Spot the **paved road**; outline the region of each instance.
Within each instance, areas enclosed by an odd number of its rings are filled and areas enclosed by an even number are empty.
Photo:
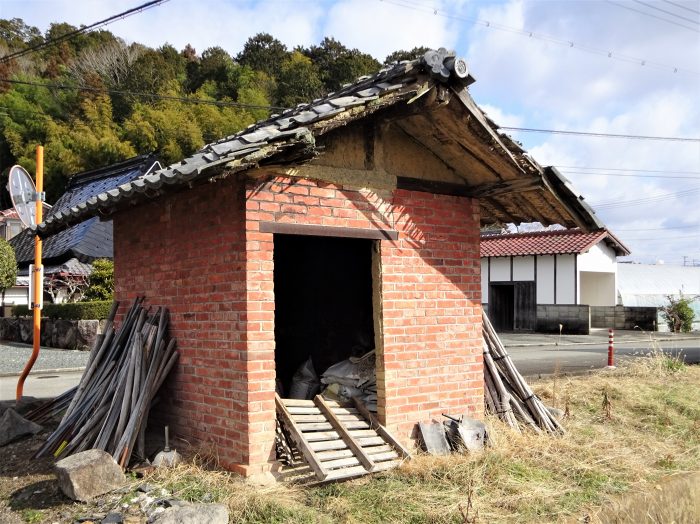
[[[89,355],[89,351],[62,350],[42,347],[38,358],[34,365],[33,370],[39,371],[44,370],[85,368]],[[22,371],[32,352],[32,347],[29,345],[2,341],[0,344],[0,376],[11,374],[18,374]]]
[[[26,380],[24,386],[23,395],[38,398],[52,398],[64,392],[78,384],[82,375],[82,371],[77,372],[67,372],[47,373],[31,374]],[[0,401],[7,400],[12,400],[16,398],[17,375],[11,376],[0,377]]]
[[[607,363],[607,344],[577,344],[561,346],[548,345],[509,347],[507,349],[517,367],[524,376],[532,376],[552,374],[558,369],[558,373],[578,373],[606,367]],[[662,341],[657,343],[663,351],[672,356],[681,356],[688,364],[700,364],[700,339],[684,339],[682,340]],[[651,351],[650,341],[640,340],[638,341],[615,344],[615,351],[616,359],[625,359],[644,357]]]

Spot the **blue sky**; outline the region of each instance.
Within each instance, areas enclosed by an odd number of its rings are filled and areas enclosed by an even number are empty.
[[[700,138],[700,2],[696,0],[563,0],[461,1],[427,0],[246,1],[224,0],[172,0],[107,27],[127,41],[138,41],[155,47],[168,42],[181,49],[189,42],[199,51],[218,45],[235,55],[249,36],[265,30],[289,46],[314,44],[331,35],[350,47],[357,47],[381,60],[392,51],[421,45],[453,48],[467,60],[477,81],[470,89],[475,99],[497,123],[505,126],[651,136]],[[614,233],[633,250],[631,260],[682,265],[684,258],[700,261],[700,142],[633,140],[512,132],[540,164],[559,166]],[[86,25],[144,2],[121,0],[1,0],[0,18],[18,17],[44,30],[52,20]]]

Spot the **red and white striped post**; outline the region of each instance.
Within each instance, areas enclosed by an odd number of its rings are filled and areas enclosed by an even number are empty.
[[[608,361],[607,368],[615,368],[614,361],[614,331],[611,327],[609,330],[608,354]]]

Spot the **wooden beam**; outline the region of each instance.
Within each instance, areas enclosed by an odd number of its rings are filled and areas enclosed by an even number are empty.
[[[352,400],[359,412],[366,418],[369,423],[371,428],[375,430],[378,434],[396,450],[402,458],[407,459],[411,458],[410,452],[381,424],[373,413],[368,410],[364,403],[354,396]]]
[[[328,477],[329,471],[325,469],[313,450],[309,446],[301,431],[295,422],[277,393],[275,396],[276,409],[283,421],[292,439],[302,452],[307,461],[319,480],[323,481]]]
[[[260,232],[267,233],[316,236],[347,238],[355,238],[377,240],[398,240],[398,232],[394,230],[374,229],[340,227],[286,223],[268,222],[260,222]]]
[[[418,191],[457,196],[476,198],[490,197],[503,194],[524,192],[543,187],[541,179],[537,177],[518,178],[512,180],[489,183],[472,186],[468,186],[463,184],[405,177],[397,177],[397,188]]]
[[[333,428],[341,437],[347,446],[354,454],[365,469],[369,472],[375,471],[375,462],[370,458],[362,447],[348,431],[344,425],[335,414],[331,408],[319,394],[313,399],[316,405],[327,418]]]

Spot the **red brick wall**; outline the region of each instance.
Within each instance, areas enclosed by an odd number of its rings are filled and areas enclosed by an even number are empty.
[[[440,418],[441,412],[483,414],[483,380],[481,362],[479,227],[478,204],[475,200],[407,191],[381,192],[347,190],[333,184],[278,178],[249,181],[244,190],[233,178],[166,197],[115,216],[115,271],[118,300],[145,294],[149,303],[170,307],[173,336],[177,336],[181,357],[164,408],[179,435],[193,441],[214,443],[222,464],[245,474],[263,473],[274,449],[274,333],[273,234],[260,232],[259,222],[282,222],[345,227],[395,229],[400,233],[397,241],[381,240],[380,251],[382,304],[379,330],[384,336],[378,362],[379,415],[406,443],[416,422]]]
[[[483,415],[483,390],[478,200],[408,191],[382,192],[345,190],[338,186],[310,181],[277,178],[250,183],[247,190],[247,214],[249,311],[259,315],[260,324],[249,324],[249,349],[260,353],[260,365],[274,359],[274,300],[272,264],[273,234],[259,232],[259,222],[281,222],[342,227],[395,229],[400,233],[397,241],[382,240],[380,246],[383,348],[378,365],[379,417],[404,440],[408,441],[416,422],[441,418],[441,413],[467,413],[480,419]],[[257,456],[262,457],[269,448],[270,430],[263,425],[274,408],[273,395],[274,369],[259,374],[262,408]],[[250,332],[259,327],[257,335]]]

